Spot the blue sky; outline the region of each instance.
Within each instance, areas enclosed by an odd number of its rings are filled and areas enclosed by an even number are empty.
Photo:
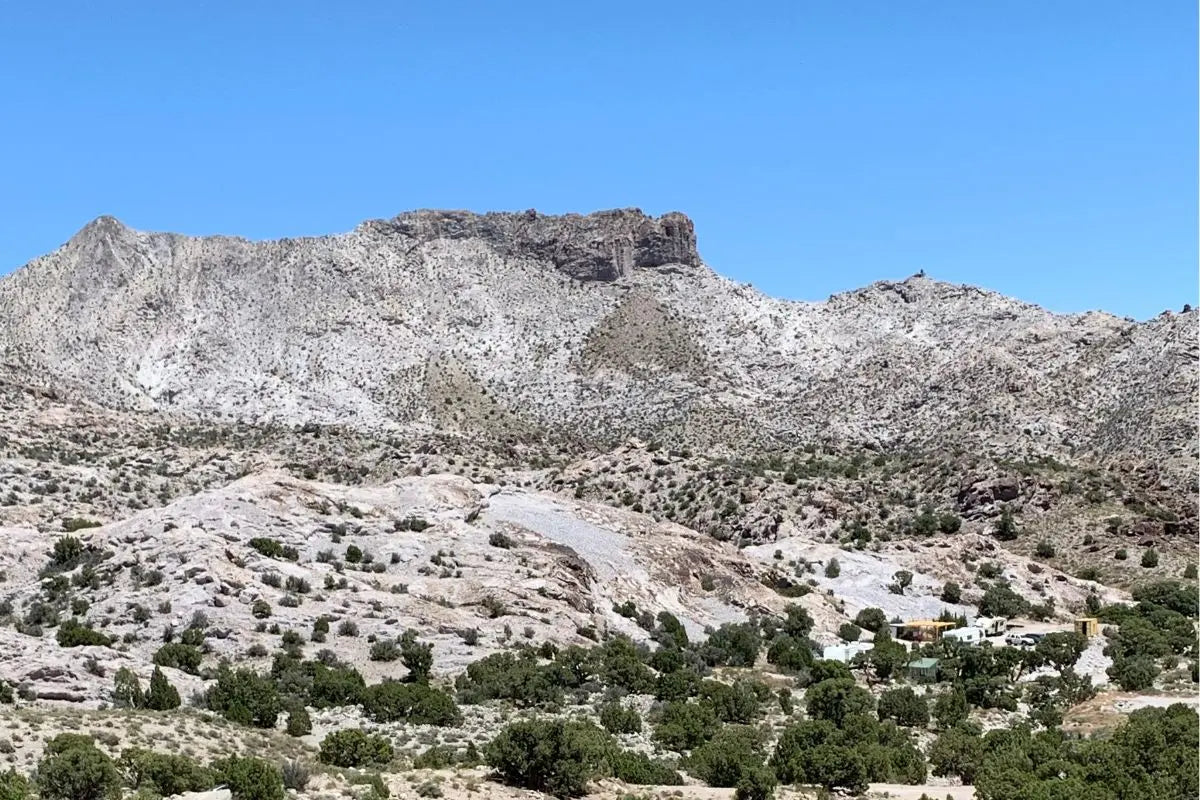
[[[986,286],[1063,312],[1100,308],[1143,319],[1197,298],[1197,19],[1191,0],[1107,0],[778,2],[305,2],[7,3],[0,14],[0,273],[55,247],[94,216],[111,213],[136,228],[268,238],[350,230],[358,221],[421,206],[566,212],[635,205],[655,214],[678,209],[694,217],[704,258],[718,271],[779,296],[814,300],[879,279],[900,279],[922,268],[934,278]]]

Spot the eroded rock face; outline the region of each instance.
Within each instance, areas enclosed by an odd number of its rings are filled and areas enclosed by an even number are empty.
[[[425,241],[437,239],[481,239],[503,256],[525,256],[549,261],[572,278],[588,281],[612,281],[629,275],[633,269],[656,267],[672,264],[694,266],[700,263],[693,223],[683,214],[672,212],[656,219],[643,214],[639,209],[622,209],[583,215],[573,214],[558,216],[543,215],[531,210],[521,213],[490,213],[481,215],[464,211],[419,211],[400,215],[384,225],[405,236]]]

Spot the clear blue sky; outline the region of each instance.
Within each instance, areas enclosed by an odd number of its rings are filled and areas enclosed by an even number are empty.
[[[808,299],[925,269],[933,278],[979,284],[1065,312],[1101,308],[1141,319],[1197,299],[1197,19],[1193,0],[1106,0],[778,2],[308,2],[68,2],[4,4],[0,22],[0,273],[59,245],[91,218],[107,212],[138,228],[265,238],[344,231],[361,221],[417,207],[583,211],[622,206],[687,212],[697,223],[702,256],[719,271],[776,295]]]

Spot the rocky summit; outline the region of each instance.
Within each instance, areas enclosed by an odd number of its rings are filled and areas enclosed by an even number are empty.
[[[222,792],[233,800],[354,797],[771,797],[815,797],[828,790],[875,797],[1038,798],[1057,780],[1081,798],[1106,775],[1130,776],[1120,796],[1195,797],[1196,565],[1200,327],[1190,306],[1141,323],[1100,312],[1063,316],[992,292],[913,275],[808,303],[771,298],[710,269],[688,217],[624,209],[579,215],[421,210],[363,223],[347,234],[263,242],[135,231],[110,216],[93,220],[60,248],[0,280],[0,745],[0,796],[61,798]]]

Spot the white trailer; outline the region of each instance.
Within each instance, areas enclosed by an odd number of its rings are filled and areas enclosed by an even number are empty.
[[[953,639],[965,644],[976,644],[982,642],[985,638],[985,633],[983,628],[971,626],[967,627],[953,629],[946,631],[943,635],[943,639]]]
[[[996,636],[1004,634],[1007,629],[1007,620],[1002,617],[981,617],[976,619],[973,626],[983,630],[985,636]]]

